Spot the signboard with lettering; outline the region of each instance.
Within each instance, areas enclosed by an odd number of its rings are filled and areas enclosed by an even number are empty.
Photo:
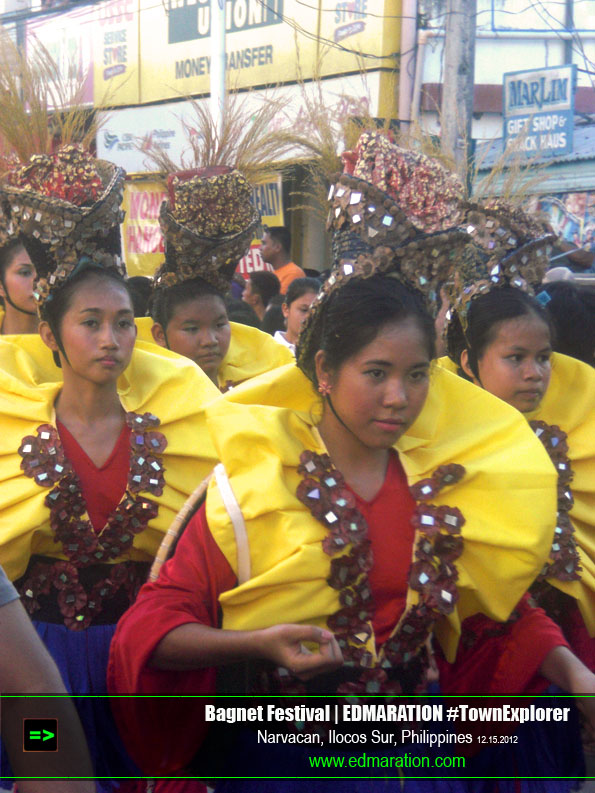
[[[210,0],[104,0],[96,4],[27,22],[28,47],[32,47],[36,38],[46,46],[59,64],[64,75],[79,78],[88,73],[84,101],[105,107],[151,103],[193,95],[208,95],[210,90]],[[399,40],[401,0],[334,0],[328,5],[292,0],[226,0],[226,63],[227,81],[231,90],[268,85],[290,85],[302,80],[346,74],[372,76],[379,69],[384,84],[381,96],[387,107],[379,111],[382,116],[394,113],[395,41]]]
[[[129,104],[138,103],[140,99],[139,92],[138,65],[139,53],[138,24],[138,0],[110,0],[98,4],[95,11],[96,19],[94,26],[94,69],[95,105]]]
[[[574,96],[576,81],[576,65],[564,66],[504,74],[503,94],[504,129],[503,136],[506,146],[517,146],[529,156],[558,156],[572,152],[574,119]]]
[[[140,0],[141,76],[141,99],[143,103],[187,95],[208,93],[210,89],[210,0]],[[308,30],[316,31],[318,8],[313,4],[287,7],[296,0],[226,0],[226,70],[229,83],[234,89],[297,79],[296,52],[296,40],[298,41],[303,62],[309,64],[316,59],[316,43],[298,32],[287,22],[288,14],[293,17],[299,8],[300,24]]]
[[[183,167],[182,159],[185,151],[189,149],[188,130],[193,115],[190,101],[183,101],[164,105],[130,108],[98,113],[101,127],[97,135],[97,151],[99,157],[112,161],[130,173],[154,172],[157,167],[147,158],[147,148],[152,147],[161,148],[178,167]],[[183,127],[186,121],[187,128]]]
[[[164,258],[164,243],[158,220],[160,205],[167,195],[162,182],[151,180],[142,180],[138,181],[125,181],[123,208],[125,212],[125,218],[122,228],[124,259],[130,276],[142,275],[151,277]]]
[[[94,100],[92,39],[93,16],[89,6],[84,7],[46,18],[37,19],[26,22],[26,49],[29,53],[35,50],[37,42],[41,43],[56,63],[60,76],[61,86],[69,97],[90,106]]]
[[[155,179],[143,179],[125,182],[123,208],[125,212],[125,219],[122,228],[125,261],[129,276],[139,275],[152,276],[164,257],[164,243],[158,220],[161,203],[167,196],[164,183]],[[284,224],[281,176],[275,179],[254,186],[252,201],[262,215],[262,223],[272,226]],[[261,258],[259,252],[261,240],[255,239],[247,256],[240,260],[237,271],[244,275],[263,269],[271,269]]]
[[[365,68],[394,67],[394,41],[399,41],[395,26],[399,24],[400,0],[339,0],[322,9],[319,4],[293,0],[226,0],[226,68],[228,83],[232,89],[292,82],[311,79],[315,73],[324,76],[346,72],[359,73]],[[209,93],[210,51],[210,0],[140,0],[141,80],[141,103],[151,102],[188,95]],[[359,52],[371,53],[372,60],[361,59]]]
[[[275,180],[269,181],[253,186],[253,192],[252,201],[261,214],[261,224],[271,226],[284,225],[284,216],[282,196],[282,180],[280,176]],[[268,270],[273,271],[272,267],[264,262],[260,254],[261,239],[255,238],[252,243],[250,250],[246,256],[240,259],[236,271],[246,278],[253,272]]]
[[[354,71],[354,57],[359,61],[356,70],[360,72],[365,68],[387,67],[391,70],[395,70],[395,63],[391,56],[396,49],[395,42],[400,42],[402,6],[401,0],[336,0],[320,3],[320,24],[321,48],[326,48],[326,53],[320,64],[320,71],[322,76]],[[354,51],[372,55],[371,59],[355,56]],[[385,57],[386,61],[378,60],[379,55]],[[396,92],[396,86],[391,89]]]

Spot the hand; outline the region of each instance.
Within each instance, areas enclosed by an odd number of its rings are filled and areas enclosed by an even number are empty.
[[[343,657],[339,646],[333,634],[329,631],[313,626],[290,624],[282,624],[258,631],[258,643],[260,647],[261,657],[287,669],[292,674],[300,680],[308,680],[319,674],[331,671],[343,665]],[[304,647],[303,642],[311,642],[319,645],[319,649],[313,652]]]
[[[570,691],[576,695],[576,705],[585,718],[585,726],[591,737],[595,736],[595,698],[586,696],[595,694],[595,675],[585,668],[584,670],[579,670],[573,677]]]

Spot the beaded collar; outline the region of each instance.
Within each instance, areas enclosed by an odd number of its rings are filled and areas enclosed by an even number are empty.
[[[461,531],[465,518],[455,507],[431,505],[430,500],[445,487],[455,484],[465,475],[465,467],[454,464],[439,467],[430,478],[422,480],[409,489],[418,503],[412,518],[416,533],[413,562],[410,569],[408,585],[418,593],[417,602],[407,607],[389,637],[383,644],[376,660],[366,646],[373,633],[372,620],[374,605],[368,577],[373,561],[367,524],[341,474],[333,465],[328,455],[320,455],[308,450],[302,453],[298,470],[304,477],[297,490],[297,498],[307,506],[313,516],[330,530],[323,542],[323,551],[332,558],[328,585],[339,592],[341,608],[328,618],[328,628],[333,631],[342,650],[346,665],[361,669],[361,674],[356,681],[339,685],[338,694],[403,694],[402,682],[390,678],[386,671],[396,667],[414,672],[414,689],[424,684],[425,649],[436,619],[453,611],[458,598],[456,583],[459,575],[454,561],[462,554],[463,546]]]
[[[528,423],[544,446],[554,465],[558,475],[557,498],[557,520],[549,559],[538,579],[553,578],[562,581],[579,580],[581,568],[579,556],[574,535],[574,529],[569,514],[574,502],[570,484],[574,475],[568,454],[567,434],[556,425],[550,425],[540,420],[533,420]]]
[[[30,614],[38,609],[37,595],[50,593],[50,584],[59,591],[59,605],[67,627],[76,630],[87,626],[97,611],[97,598],[104,589],[104,595],[123,584],[123,575],[112,570],[109,577],[95,584],[96,593],[86,593],[79,583],[77,569],[108,563],[128,552],[132,546],[135,534],[141,533],[158,514],[158,504],[139,494],[145,492],[157,497],[162,495],[165,483],[162,455],[167,445],[166,437],[156,430],[160,423],[157,417],[148,413],[141,415],[131,412],[126,414],[126,424],[131,430],[130,440],[131,450],[127,488],[120,502],[109,516],[106,524],[99,533],[94,530],[89,518],[79,479],[65,455],[57,429],[49,424],[39,425],[36,436],[30,435],[24,438],[18,451],[22,458],[21,467],[27,477],[33,478],[39,486],[51,488],[45,499],[45,505],[50,509],[50,525],[54,535],[69,563],[59,561],[49,569],[37,570],[37,574],[28,576],[23,585],[24,602]]]

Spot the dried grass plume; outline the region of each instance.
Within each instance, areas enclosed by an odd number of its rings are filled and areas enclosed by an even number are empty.
[[[0,150],[4,165],[3,169],[16,161],[27,162],[33,154],[48,154],[53,152],[58,144],[80,143],[87,149],[96,135],[97,127],[92,114],[83,105],[84,78],[76,80],[65,80],[61,74],[58,66],[44,45],[37,39],[25,56],[5,31],[0,30]]]

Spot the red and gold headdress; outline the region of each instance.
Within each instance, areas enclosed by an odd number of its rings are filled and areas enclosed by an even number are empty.
[[[114,268],[125,276],[125,268],[120,258],[121,248],[119,225],[124,218],[120,207],[123,196],[124,171],[109,162],[98,160],[78,146],[65,145],[52,154],[35,155],[25,164],[7,173],[0,195],[5,214],[11,219],[13,234],[20,237],[36,268],[38,277],[34,293],[39,304],[43,303],[52,291],[64,283],[82,261],[102,267]]]
[[[317,343],[324,306],[335,291],[354,278],[367,278],[379,272],[397,278],[421,293],[431,305],[436,299],[440,285],[451,273],[457,252],[469,241],[468,233],[458,225],[464,216],[461,204],[463,193],[462,183],[436,160],[398,146],[382,132],[366,132],[360,138],[354,151],[343,154],[345,172],[335,178],[329,193],[330,207],[327,228],[333,232],[334,271],[322,288],[302,329],[297,351],[298,365],[305,370],[312,358],[312,346]]]
[[[161,206],[159,221],[165,239],[166,249],[165,261],[155,275],[155,288],[169,287],[194,278],[200,277],[222,292],[227,291],[239,260],[246,254],[261,217],[251,203],[252,189],[245,177],[237,170],[222,165],[173,173],[167,178],[168,198]]]
[[[2,217],[0,243],[18,236],[27,250],[38,273],[35,295],[40,306],[53,290],[61,286],[83,260],[99,266],[115,268],[124,275],[120,255],[120,229],[124,172],[113,164],[95,159],[87,150],[98,127],[81,101],[84,76],[74,88],[64,84],[58,67],[41,43],[36,42],[25,58],[7,36],[0,36],[0,168],[1,172],[0,203]]]
[[[275,165],[286,156],[294,144],[290,135],[274,123],[285,105],[276,99],[263,101],[255,111],[253,96],[241,98],[238,94],[227,93],[221,129],[217,126],[207,106],[198,102],[192,102],[193,118],[191,124],[185,124],[191,157],[182,159],[186,170],[182,170],[159,148],[148,148],[148,156],[159,170],[167,175],[168,199],[162,204],[159,218],[166,249],[165,261],[155,274],[155,288],[167,288],[194,278],[201,278],[222,292],[227,291],[238,263],[248,250],[260,220],[260,214],[252,204],[252,185],[275,172]]]

